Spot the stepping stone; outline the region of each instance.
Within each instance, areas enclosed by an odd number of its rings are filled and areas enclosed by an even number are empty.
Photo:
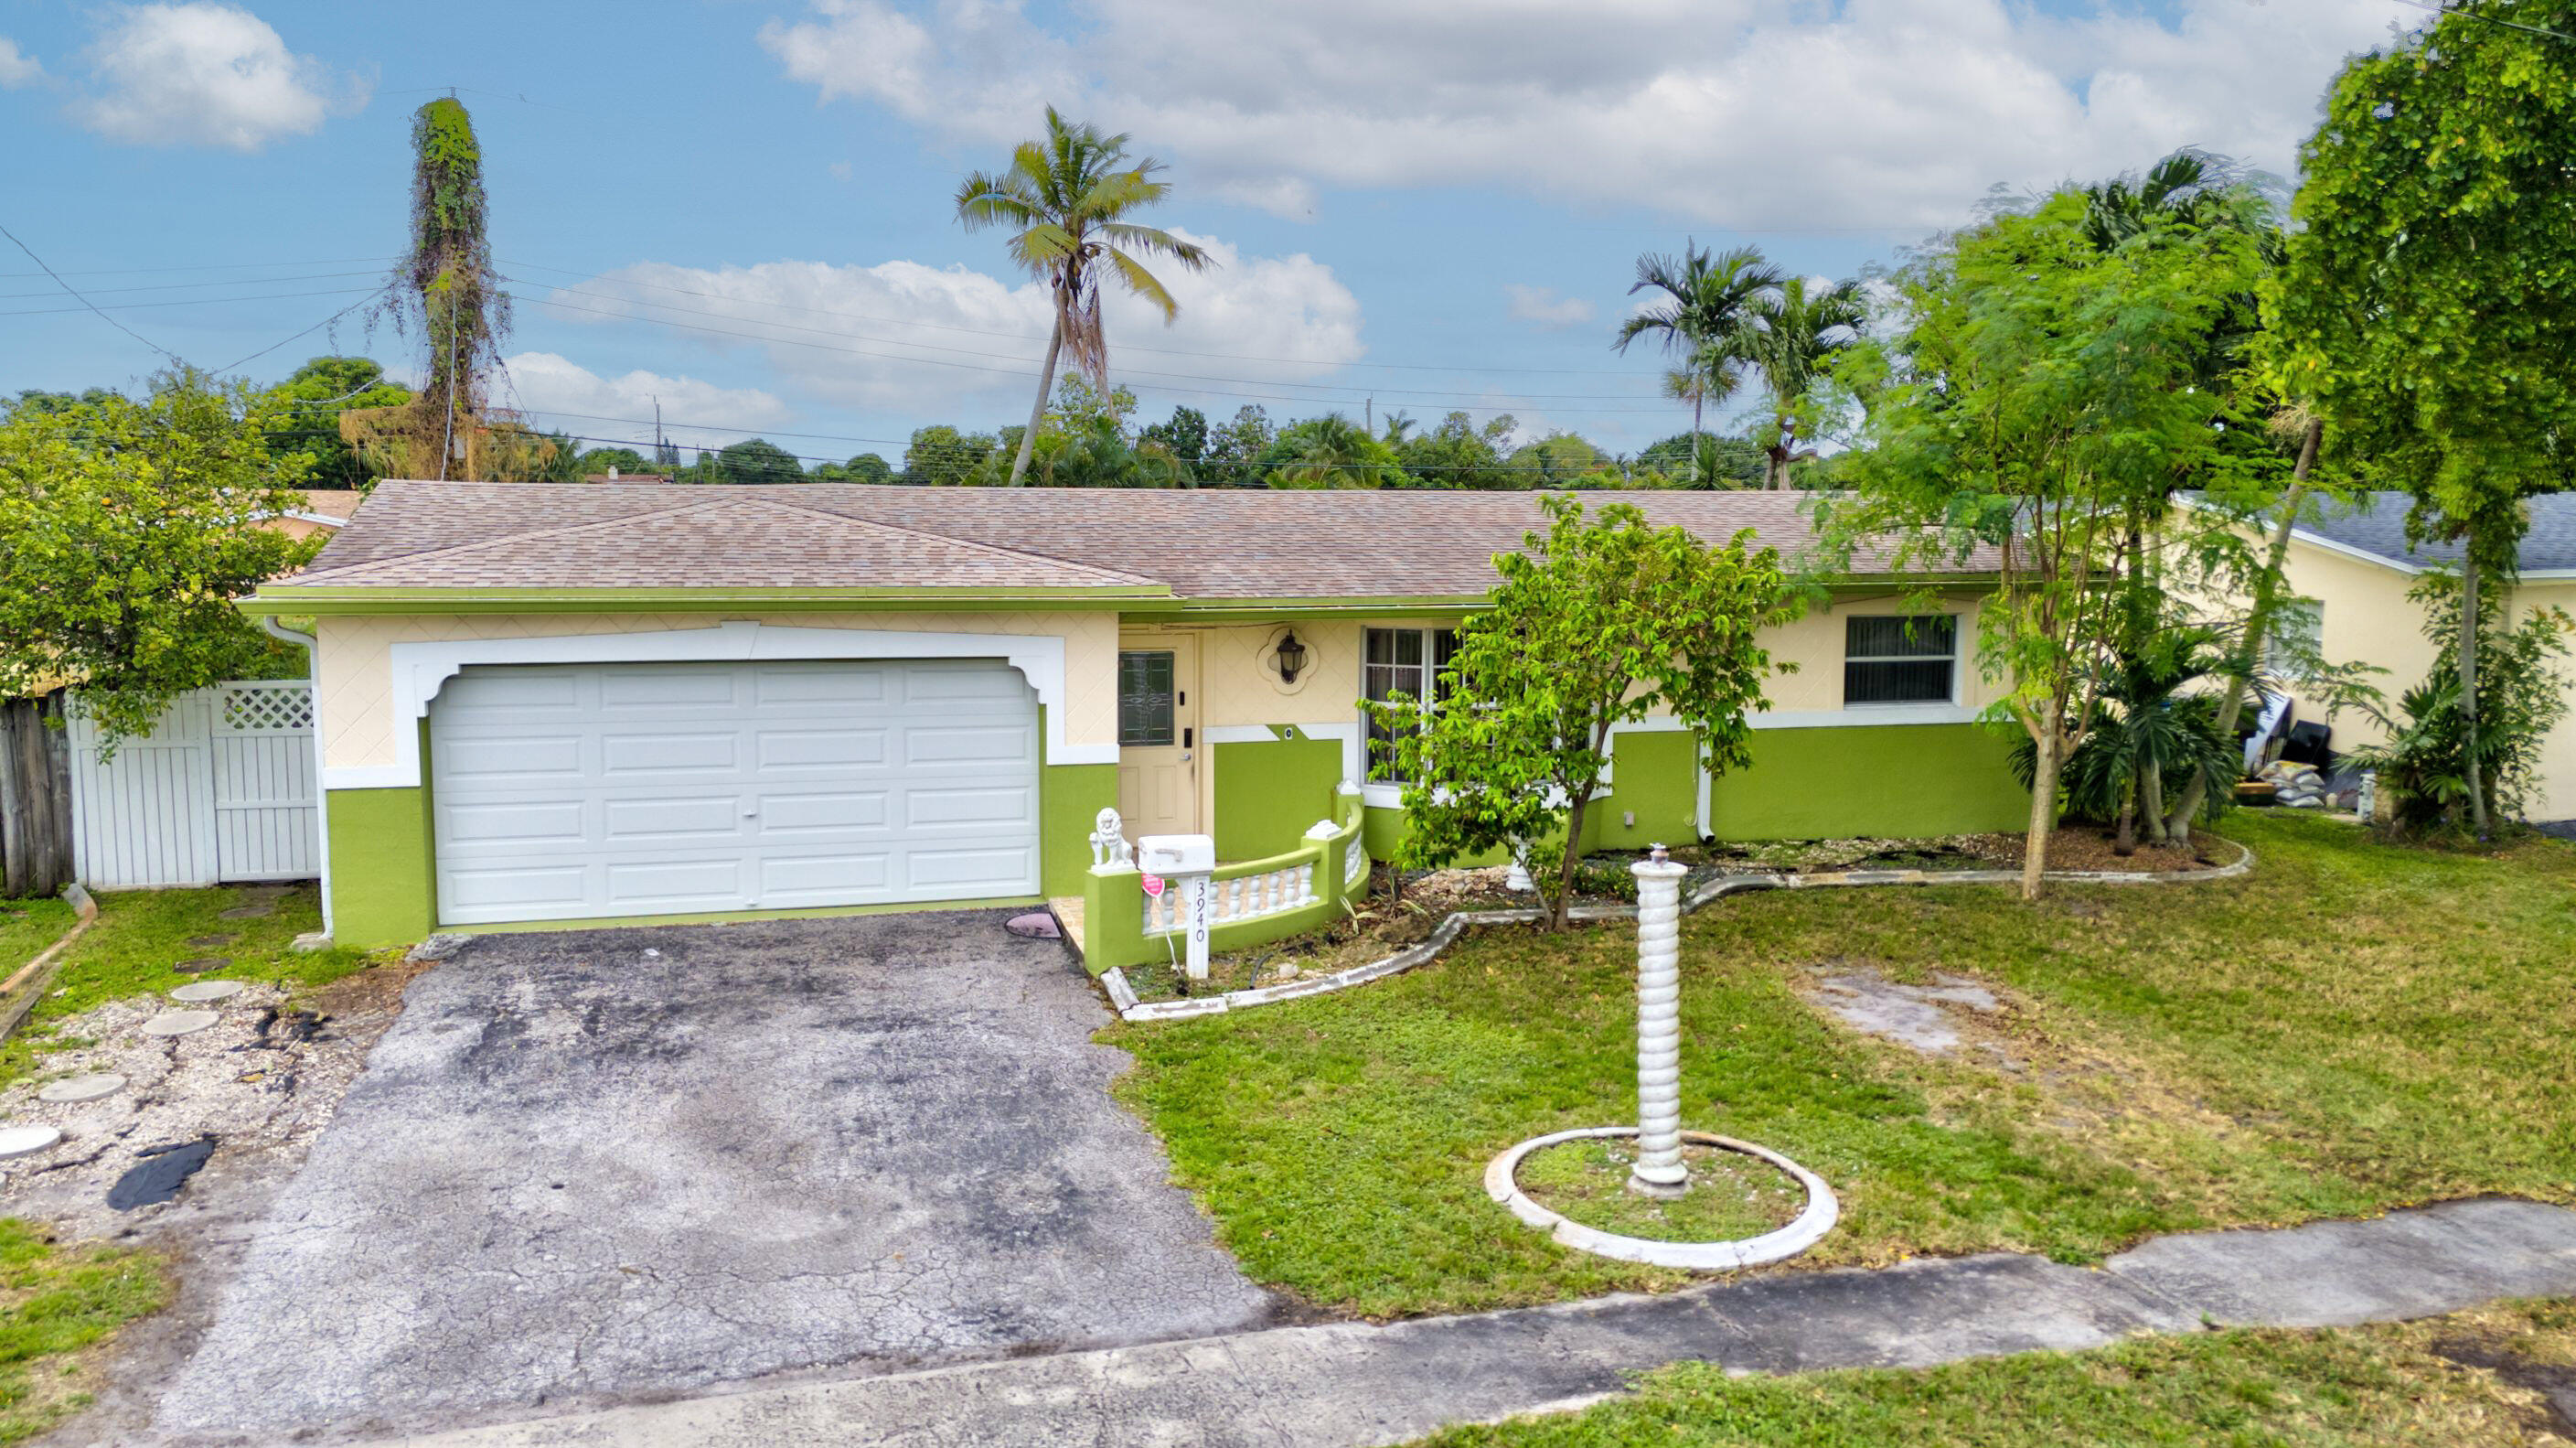
[[[56,1104],[85,1102],[102,1098],[122,1089],[128,1082],[124,1076],[112,1073],[98,1073],[67,1078],[47,1084],[38,1091],[38,1099]]]
[[[202,957],[177,963],[173,968],[177,973],[197,974],[222,969],[233,963],[229,958],[215,957]]]
[[[228,933],[214,933],[190,937],[184,942],[190,946],[200,948],[220,947],[234,942],[240,937],[236,934]]]
[[[222,1000],[237,994],[245,987],[239,981],[201,981],[177,988],[169,992],[172,999],[189,1004],[209,1003]]]
[[[143,1034],[158,1037],[175,1037],[201,1030],[215,1023],[219,1018],[216,1012],[208,1010],[185,1010],[165,1012],[146,1021],[140,1028]]]
[[[269,917],[274,914],[274,904],[270,902],[255,902],[219,912],[218,918],[230,920],[243,920]]]
[[[14,1126],[0,1129],[0,1159],[19,1157],[48,1149],[61,1140],[62,1134],[58,1128],[47,1126]]]

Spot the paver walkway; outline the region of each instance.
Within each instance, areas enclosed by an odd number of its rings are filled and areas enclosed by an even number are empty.
[[[1447,1423],[1488,1420],[1619,1391],[1627,1373],[1690,1358],[1763,1373],[1857,1366],[1909,1367],[2037,1349],[2084,1350],[2142,1331],[2188,1332],[2207,1324],[2319,1327],[2438,1314],[2498,1298],[2576,1294],[2576,1212],[2522,1201],[2481,1200],[2286,1230],[2234,1230],[2156,1240],[2092,1270],[2002,1254],[1868,1271],[1793,1273],[1679,1292],[1394,1324],[1312,1326],[863,1379],[818,1382],[398,1440],[408,1448],[803,1448],[856,1443],[912,1448],[1076,1442],[1101,1448],[1188,1444],[1343,1448],[1399,1442]]]

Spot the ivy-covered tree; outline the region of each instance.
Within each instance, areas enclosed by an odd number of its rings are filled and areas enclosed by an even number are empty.
[[[359,489],[371,486],[378,478],[365,457],[340,434],[339,418],[350,410],[398,407],[414,400],[412,390],[386,377],[382,365],[364,356],[329,356],[313,357],[270,391],[282,414],[280,428],[271,435],[272,447],[279,451],[303,451],[313,459],[307,484],[324,488]]]
[[[2537,488],[2576,483],[2576,181],[2576,42],[2576,0],[2520,0],[2509,20],[2463,7],[2348,63],[2328,95],[2322,125],[2302,150],[2303,181],[2275,311],[2290,352],[2289,385],[2314,402],[2342,439],[2415,497],[2409,533],[2463,543],[2465,606],[2453,646],[2465,800],[2477,834],[2486,835],[2488,790],[2481,786],[2479,620],[2493,616],[2480,598],[2510,566],[2524,525],[2518,499]]]
[[[1615,502],[1588,516],[1577,499],[1556,493],[1539,499],[1550,526],[1526,536],[1524,552],[1498,554],[1490,605],[1464,621],[1429,702],[1403,697],[1365,705],[1393,743],[1384,772],[1402,780],[1408,830],[1397,863],[1422,868],[1500,849],[1526,850],[1552,926],[1564,927],[1587,817],[1604,784],[1612,727],[1662,713],[1698,734],[1705,766],[1715,773],[1749,762],[1749,713],[1767,707],[1762,687],[1775,668],[1757,631],[1789,616],[1789,586],[1774,549],[1752,550],[1750,529],[1715,545],[1677,528],[1654,529],[1633,505]]]
[[[272,451],[269,435],[286,424],[275,399],[186,369],[156,376],[142,402],[109,392],[64,408],[14,408],[0,423],[0,694],[19,695],[69,684],[107,743],[148,732],[173,697],[219,680],[269,673],[274,646],[234,605],[263,581],[308,559],[321,543],[257,525],[261,518],[299,507],[309,459],[301,450]]]

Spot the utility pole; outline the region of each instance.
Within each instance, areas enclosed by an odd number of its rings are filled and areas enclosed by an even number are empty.
[[[1364,417],[1366,430],[1371,437],[1375,436],[1373,413],[1373,395],[1366,399]]]

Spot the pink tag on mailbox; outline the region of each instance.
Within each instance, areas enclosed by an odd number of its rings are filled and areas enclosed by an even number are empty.
[[[1158,897],[1165,891],[1166,881],[1158,875],[1147,874],[1142,877],[1142,889],[1148,897]]]

